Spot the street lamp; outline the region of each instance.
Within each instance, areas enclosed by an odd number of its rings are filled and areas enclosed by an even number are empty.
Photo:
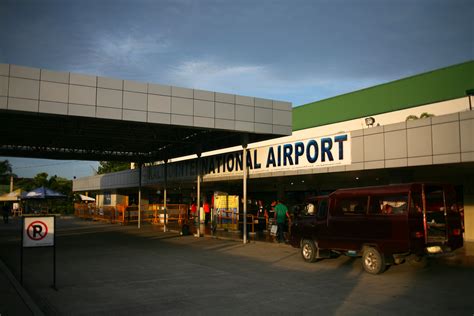
[[[372,117],[368,117],[366,118],[365,119],[365,123],[367,126],[368,127],[372,127],[375,122],[375,119]]]

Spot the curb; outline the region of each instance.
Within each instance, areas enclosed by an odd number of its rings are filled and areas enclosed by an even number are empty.
[[[32,299],[23,287],[17,280],[8,268],[0,258],[0,270],[5,274],[16,291],[27,307],[32,313],[34,315],[40,316],[44,316],[44,314]]]

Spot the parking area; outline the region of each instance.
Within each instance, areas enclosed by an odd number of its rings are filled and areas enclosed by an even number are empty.
[[[254,242],[244,245],[240,242],[205,237],[179,236],[175,233],[163,233],[159,227],[147,225],[141,227],[114,225],[63,217],[57,221],[57,292],[50,287],[52,280],[52,248],[24,249],[24,288],[37,306],[47,315],[78,315],[101,314],[127,315],[134,314],[219,314],[224,313],[241,314],[245,313],[358,314],[443,314],[472,315],[474,308],[472,299],[474,268],[472,245],[468,244],[454,256],[430,261],[429,268],[418,269],[406,264],[390,267],[385,273],[375,276],[364,273],[359,259],[344,257],[324,260],[311,264],[303,262],[298,250],[284,244]],[[10,224],[0,226],[0,258],[15,276],[19,276],[20,226],[17,220]],[[23,310],[19,299],[0,295],[0,315],[12,315]],[[5,283],[0,272],[0,282]],[[8,290],[0,287],[3,294]]]

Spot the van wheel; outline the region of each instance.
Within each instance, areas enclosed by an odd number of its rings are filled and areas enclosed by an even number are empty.
[[[315,262],[316,260],[317,249],[313,241],[311,240],[305,239],[302,241],[301,248],[301,254],[303,258],[304,261],[309,262]]]
[[[363,252],[362,261],[363,268],[364,268],[366,272],[373,274],[379,274],[385,271],[386,266],[385,263],[385,259],[376,248],[371,247],[367,247]]]
[[[412,266],[419,269],[426,268],[428,265],[428,260],[426,256],[420,255],[412,255],[407,258],[408,263]]]

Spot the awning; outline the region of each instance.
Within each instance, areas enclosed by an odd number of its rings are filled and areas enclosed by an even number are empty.
[[[22,192],[22,190],[21,189],[17,189],[12,192],[4,194],[0,196],[0,201],[1,201],[5,202],[10,201],[14,202],[19,200],[21,196]]]
[[[21,199],[41,199],[64,198],[67,196],[63,194],[42,186],[35,189],[23,195],[22,195]]]
[[[79,196],[82,202],[83,201],[95,201],[95,199],[91,197],[89,197],[85,195],[79,194]]]

